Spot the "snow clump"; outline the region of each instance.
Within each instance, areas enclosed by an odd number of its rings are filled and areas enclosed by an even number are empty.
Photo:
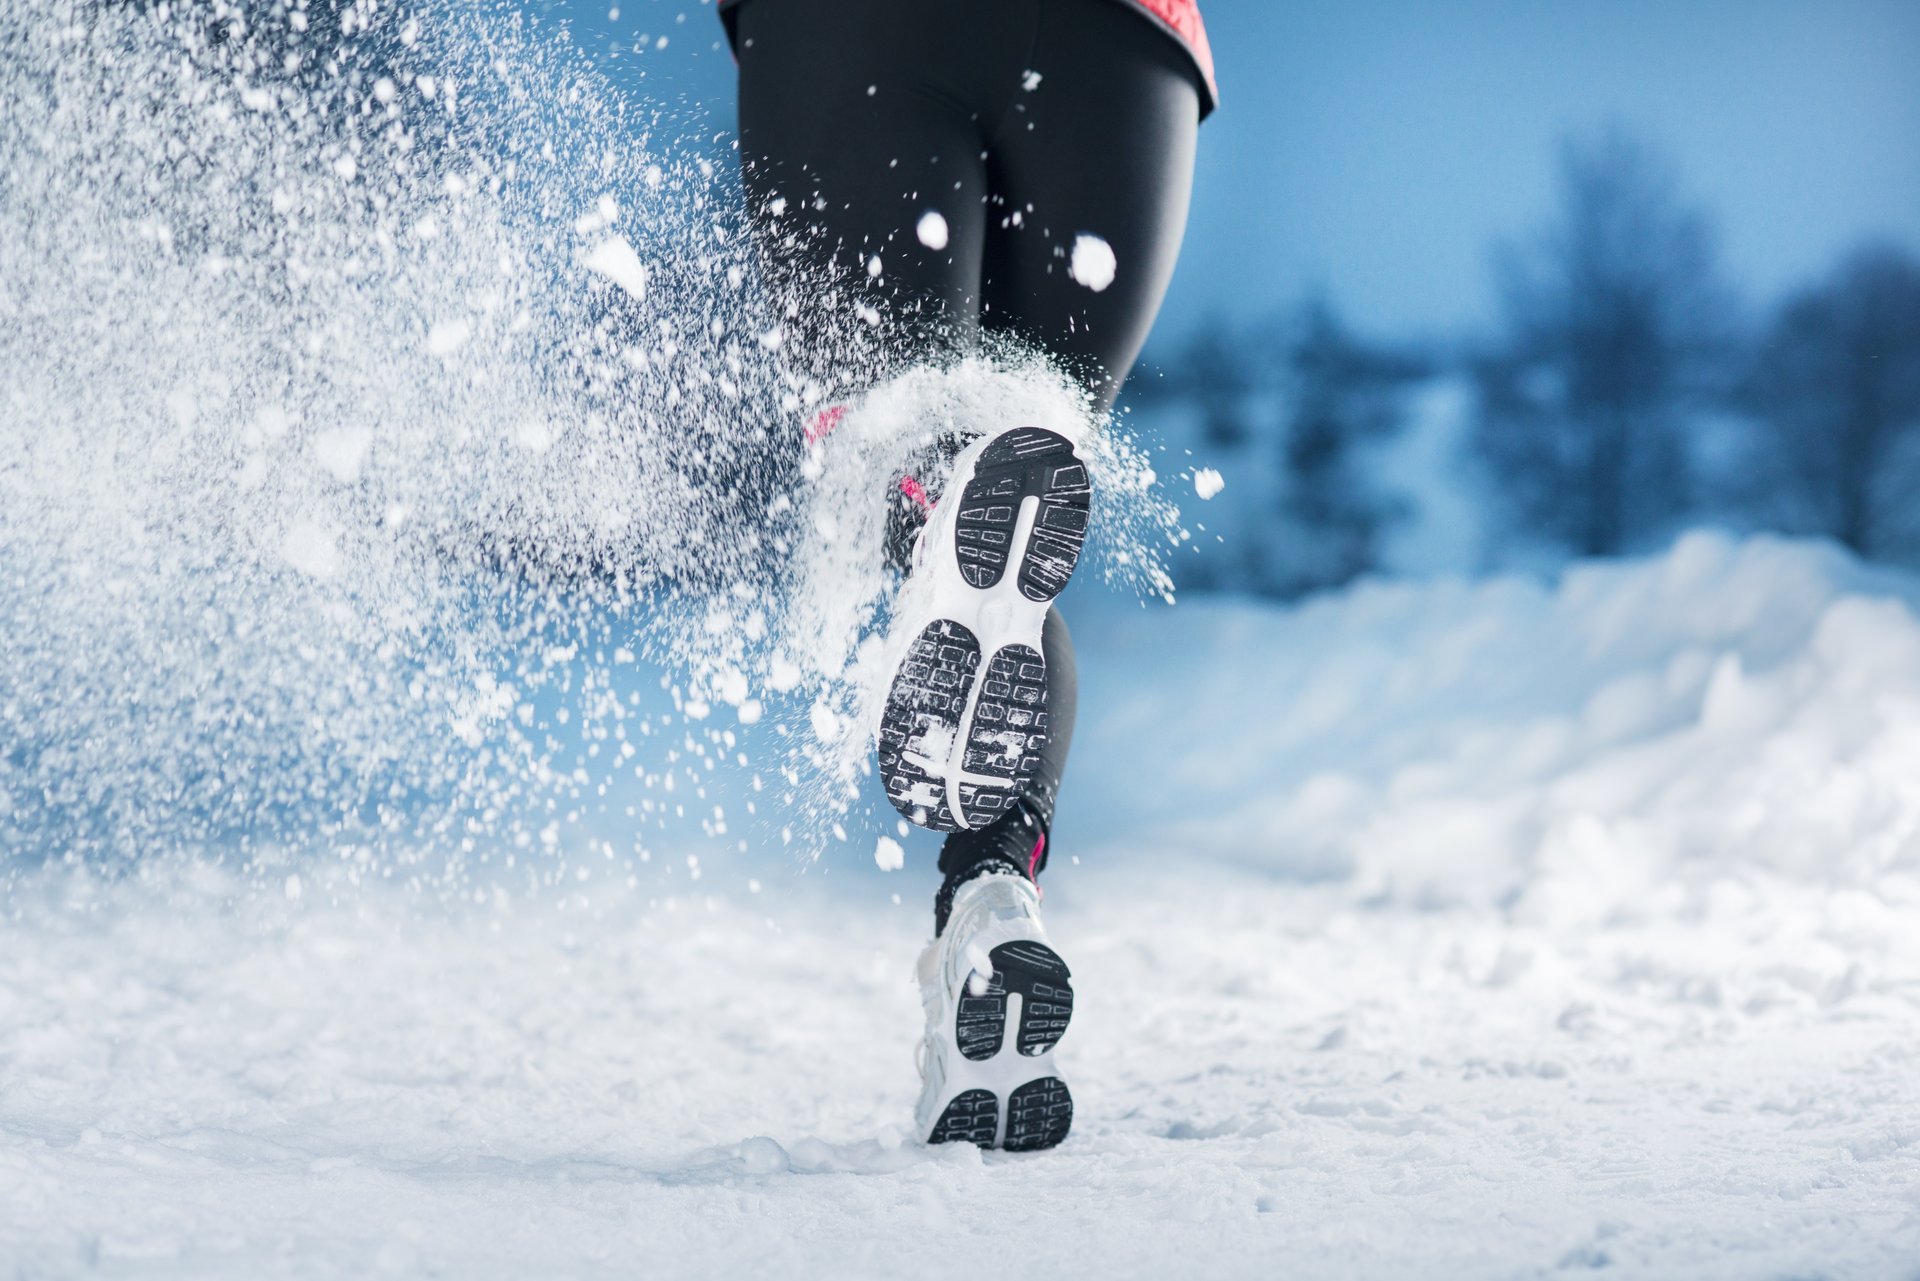
[[[1111,246],[1100,236],[1083,232],[1076,236],[1070,256],[1070,275],[1078,283],[1096,292],[1102,292],[1112,284],[1117,270],[1117,261]]]

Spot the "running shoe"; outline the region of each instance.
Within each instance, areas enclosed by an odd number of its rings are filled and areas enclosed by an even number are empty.
[[[986,1148],[1027,1151],[1056,1147],[1066,1136],[1072,1122],[1072,1097],[1054,1061],[1054,1050],[1072,1018],[1073,996],[1068,967],[1051,946],[1040,918],[1040,898],[1034,881],[1010,868],[973,876],[955,889],[945,927],[921,956],[917,969],[927,1020],[919,1061],[923,1085],[915,1115],[920,1137],[928,1143],[967,1141]]]
[[[930,510],[917,540],[892,635],[906,641],[882,711],[875,739],[881,778],[890,801],[911,822],[936,831],[972,830],[994,823],[1024,793],[1035,771],[1048,734],[1047,673],[1041,638],[1045,615],[1070,578],[1085,542],[1091,503],[1089,470],[1067,436],[1038,427],[1018,427],[984,435],[959,453],[938,500],[912,479],[902,483],[903,494]]]

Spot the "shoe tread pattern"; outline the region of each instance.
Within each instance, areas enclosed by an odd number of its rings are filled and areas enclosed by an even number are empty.
[[[929,625],[911,645],[888,693],[877,742],[877,756],[884,787],[893,806],[915,823],[936,831],[953,831],[959,827],[948,800],[945,776],[930,775],[907,750],[930,729],[955,740],[980,664],[980,647],[972,632],[954,620],[940,619]]]
[[[1018,992],[1022,995],[1020,1025],[1015,1034],[1018,1053],[1034,1057],[1052,1049],[1065,1034],[1073,1012],[1073,994],[1068,966],[1049,946],[1035,942],[1012,942],[995,947],[989,955],[1003,989]]]
[[[970,1142],[982,1147],[991,1148],[995,1141],[999,1118],[998,1098],[989,1090],[972,1089],[957,1095],[948,1105],[934,1125],[928,1143]]]
[[[1024,1056],[1037,1056],[1051,1050],[1065,1034],[1073,1012],[1073,995],[1068,967],[1055,951],[1041,942],[1019,941],[997,945],[988,956],[994,971],[977,994],[970,981],[956,1002],[955,1041],[963,1057],[973,1061],[988,1061],[1000,1052],[1007,1032],[1009,993],[1018,992],[1022,998],[1019,1027],[1014,1032],[1016,1049]]]
[[[1039,509],[1020,564],[1018,583],[1022,594],[1034,602],[1049,602],[1065,588],[1085,542],[1091,503],[1089,472],[1065,436],[1031,426],[1004,433],[984,450],[962,495],[955,530],[955,553],[961,575],[975,588],[988,589],[998,584],[1006,571],[1022,502],[1030,496],[1039,499]]]
[[[982,991],[976,995],[970,980],[957,1002],[955,1021],[955,1040],[962,1056],[973,1061],[983,1061],[993,1058],[1000,1050],[1004,1036],[1007,1006],[1007,988],[1000,973],[996,971],[987,981]]]
[[[969,827],[979,829],[998,819],[1015,799],[1025,793],[1036,772],[1048,734],[1047,669],[1043,656],[1029,645],[1010,645],[996,651],[986,669],[975,704],[962,766],[968,775],[998,776],[1005,784],[963,783],[960,792],[961,810]]]
[[[1055,1147],[1065,1139],[1071,1126],[1073,1110],[1072,1097],[1065,1082],[1057,1077],[1045,1077],[1025,1084],[1013,1090],[1008,1099],[1006,1131],[1002,1146],[1008,1151],[1035,1151]]]

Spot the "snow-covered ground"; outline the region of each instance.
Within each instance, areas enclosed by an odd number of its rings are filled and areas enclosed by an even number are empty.
[[[706,861],[701,881],[599,879],[534,895],[503,881],[454,906],[375,880],[349,890],[324,849],[307,852],[289,879],[153,867],[112,883],[66,869],[17,873],[0,936],[0,1272],[10,1275],[1127,1276],[1912,1276],[1920,1245],[1920,582],[1873,574],[1820,547],[1696,535],[1653,561],[1575,569],[1564,581],[1370,585],[1289,611],[1208,602],[1155,611],[1081,610],[1084,717],[1047,905],[1081,998],[1063,1054],[1079,1110],[1061,1149],[1028,1157],[920,1147],[908,1134],[918,1010],[908,971],[928,927],[929,845],[913,841],[904,873],[873,868],[870,831],[806,877],[775,856]]]

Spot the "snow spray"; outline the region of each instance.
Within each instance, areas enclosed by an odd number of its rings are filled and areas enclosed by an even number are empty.
[[[622,102],[582,54],[509,8],[155,4],[20,0],[0,15],[0,855],[112,865],[183,852],[266,862],[322,852],[376,876],[412,862],[453,884],[476,859],[646,855],[640,832],[682,818],[743,844],[750,835],[816,849],[863,800],[876,645],[897,580],[884,568],[882,498],[932,435],[1024,420],[1086,423],[1086,401],[1039,359],[1004,350],[901,374],[884,368],[884,334],[857,307],[809,318],[844,356],[831,383],[794,373],[782,323],[802,302],[765,296],[729,164]],[[1088,447],[1101,479],[1094,560],[1113,581],[1162,596],[1171,590],[1161,559],[1180,534],[1140,449],[1103,426]],[[701,779],[722,768],[752,775],[754,831],[714,821]],[[804,447],[804,423],[835,402],[851,408],[833,439]]]

